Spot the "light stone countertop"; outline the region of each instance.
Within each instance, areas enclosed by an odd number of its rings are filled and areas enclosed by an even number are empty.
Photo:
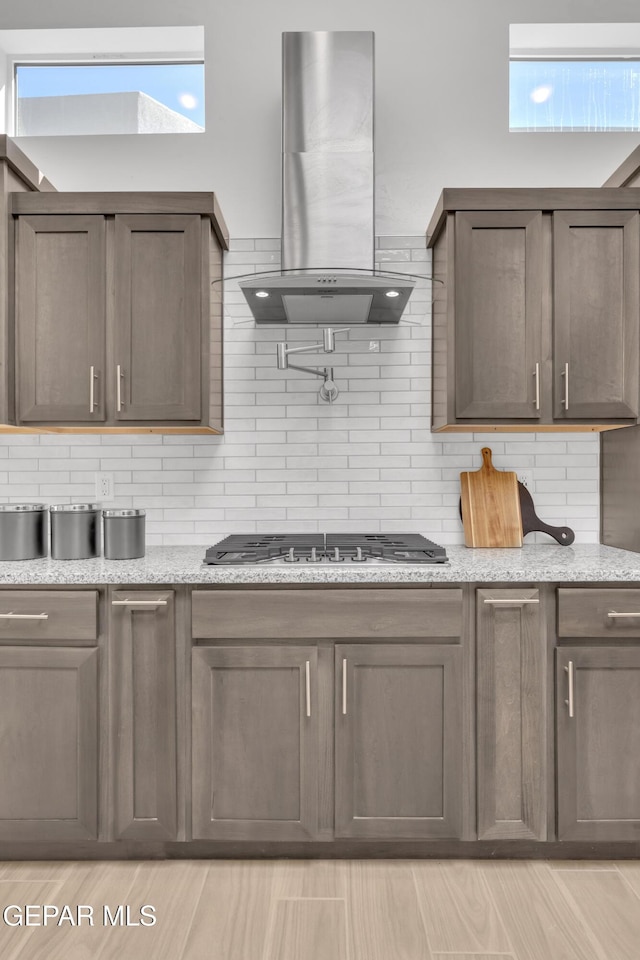
[[[49,559],[0,563],[0,585],[121,584],[262,584],[383,583],[546,582],[605,582],[640,581],[640,554],[600,545],[574,545],[570,547],[534,544],[515,549],[472,549],[461,546],[447,546],[449,562],[443,565],[394,564],[378,565],[291,564],[215,567],[203,565],[205,546],[155,546],[147,548],[147,555],[140,560],[108,561],[103,558],[77,561],[57,561]]]

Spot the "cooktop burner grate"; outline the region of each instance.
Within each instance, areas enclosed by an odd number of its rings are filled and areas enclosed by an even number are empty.
[[[286,563],[327,563],[443,563],[448,561],[444,548],[418,534],[380,534],[315,534],[231,535],[206,550],[205,563],[213,565],[234,565],[281,562]]]

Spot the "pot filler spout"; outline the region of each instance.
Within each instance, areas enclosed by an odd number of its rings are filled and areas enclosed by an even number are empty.
[[[341,31],[337,32],[288,32],[283,34],[282,174],[282,268],[275,276],[259,275],[239,283],[255,319],[260,322],[323,325],[398,322],[416,281],[405,275],[374,271],[374,152],[373,148],[374,32]]]

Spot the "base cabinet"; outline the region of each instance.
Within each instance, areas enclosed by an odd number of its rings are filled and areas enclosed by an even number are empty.
[[[319,752],[317,696],[317,648],[312,646],[264,645],[196,648],[193,652],[192,699],[192,830],[194,839],[257,840],[292,840],[313,839],[318,833],[318,780]]]
[[[53,841],[98,839],[98,649],[47,646],[0,646],[0,836],[1,841]]]
[[[640,648],[619,647],[576,647],[559,649],[556,656],[557,710],[557,764],[558,840],[618,841],[640,841]]]
[[[115,724],[114,750],[115,816],[115,839],[176,839],[177,821],[175,634],[174,591],[115,591],[111,599],[112,648],[111,652],[112,688],[112,707]]]
[[[335,763],[335,837],[384,838],[455,838],[461,835],[462,752],[462,650],[457,645],[391,644],[338,644],[335,651]]]
[[[478,790],[478,840],[527,839],[545,840],[547,836],[546,685],[547,664],[545,639],[541,627],[539,590],[512,588],[477,590],[477,768]]]

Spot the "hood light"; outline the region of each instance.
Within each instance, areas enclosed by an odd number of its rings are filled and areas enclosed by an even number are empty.
[[[385,295],[390,298],[394,298],[399,296],[400,295],[398,291],[392,290],[388,290],[390,291],[386,291]]]
[[[262,291],[257,291],[255,295],[260,298],[265,298],[269,297],[269,293],[267,291],[261,290]]]

